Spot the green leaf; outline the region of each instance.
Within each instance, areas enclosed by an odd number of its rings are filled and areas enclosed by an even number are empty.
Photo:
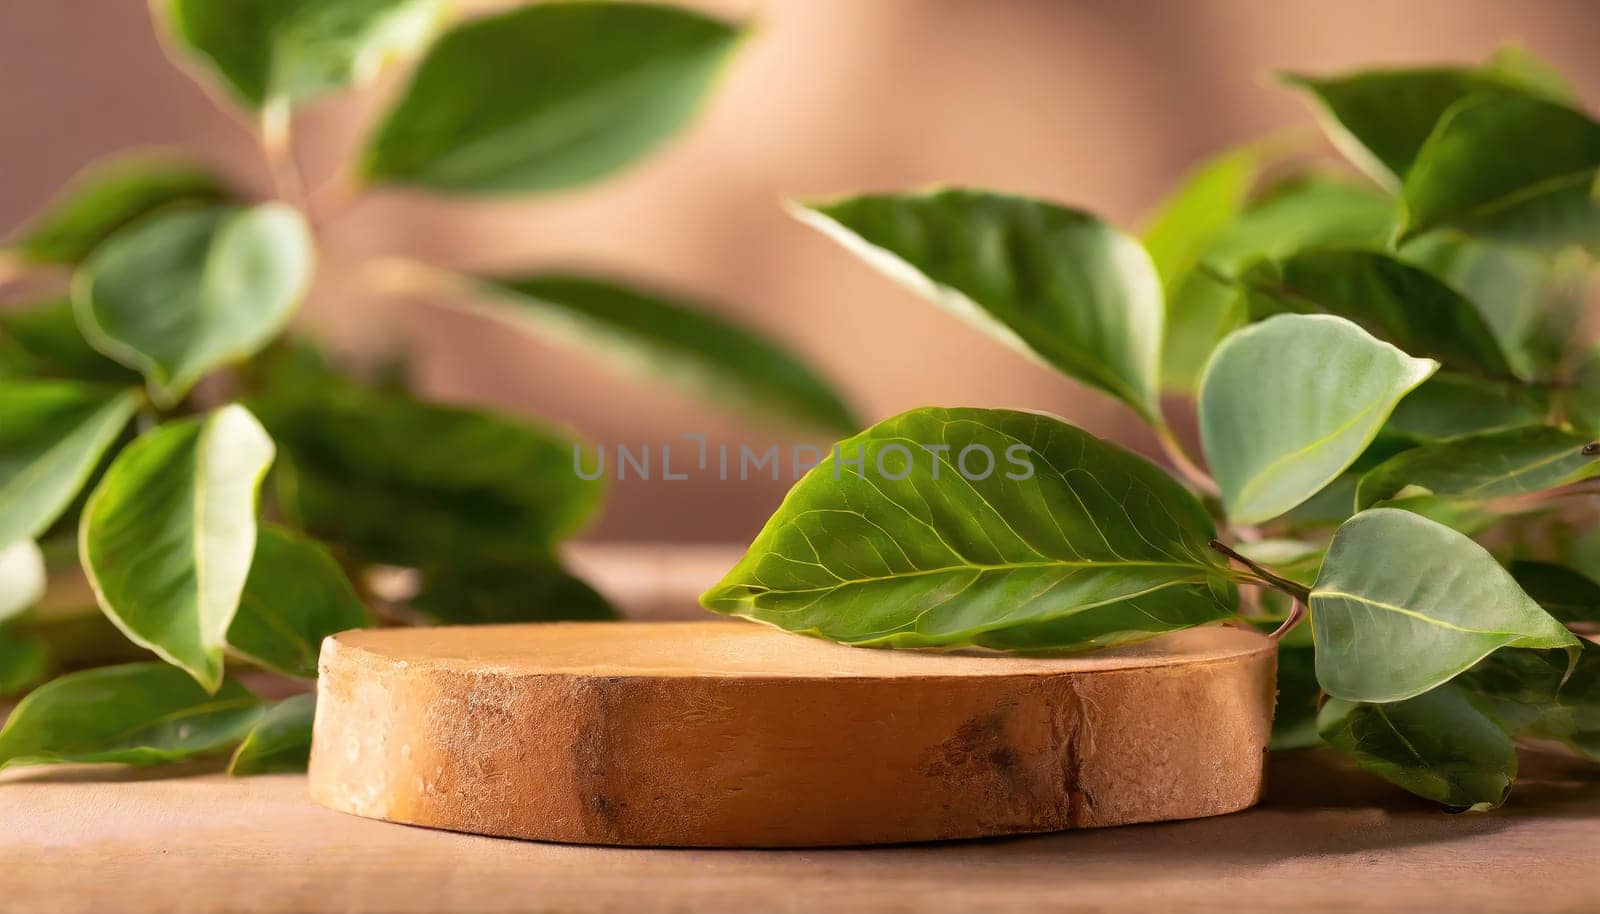
[[[1009,650],[1083,650],[1131,641],[1225,617],[1237,609],[1231,577],[1206,546],[1215,529],[1196,498],[1155,466],[1113,444],[1044,415],[1000,410],[924,408],[893,417],[838,445],[835,454],[803,476],[736,566],[701,601],[709,609],[836,641],[893,647],[980,646]]]
[[[974,190],[945,190],[919,195],[864,196],[795,208],[796,215],[882,272],[1024,353],[1126,402],[1149,421],[1158,422],[1157,379],[1163,312],[1160,278],[1140,243],[1088,214],[1029,199]]]
[[[1523,590],[1552,616],[1565,623],[1600,623],[1600,583],[1587,575],[1562,565],[1544,562],[1523,560],[1512,562],[1507,568]]]
[[[1529,726],[1529,735],[1561,741],[1590,759],[1600,761],[1600,648],[1591,643],[1585,643],[1581,654],[1560,686],[1553,704],[1542,709],[1541,713]],[[1543,664],[1551,666],[1547,657]]]
[[[1184,176],[1178,188],[1163,201],[1143,236],[1143,242],[1170,298],[1216,238],[1242,213],[1249,201],[1249,195],[1263,164],[1263,152],[1256,144],[1224,152],[1206,160]]]
[[[79,331],[70,299],[62,298],[23,310],[0,314],[0,361],[9,366],[11,374],[21,378],[71,380],[111,383],[127,386],[139,384],[141,377],[138,373],[108,358],[91,347]]]
[[[604,177],[650,153],[687,125],[742,35],[737,28],[683,9],[635,3],[550,2],[476,19],[452,28],[433,45],[403,95],[367,146],[363,167],[369,180],[457,192],[484,193],[549,191],[581,185]]]
[[[254,554],[238,609],[226,631],[227,646],[257,664],[287,675],[315,679],[322,638],[342,631],[369,626],[372,622],[343,571],[324,546],[271,526],[262,526],[258,531]]]
[[[1492,654],[1453,681],[1452,686],[1461,690],[1481,710],[1499,723],[1502,729],[1513,736],[1529,735],[1554,708],[1564,685],[1578,668],[1567,651],[1506,649]]]
[[[775,344],[743,328],[667,296],[629,288],[607,280],[575,275],[545,275],[523,278],[489,280],[489,288],[516,307],[486,309],[488,313],[579,344],[647,377],[667,379],[708,397],[741,406],[758,415],[774,415],[846,435],[861,428],[850,409],[814,371]]]
[[[41,535],[66,510],[137,409],[137,392],[65,382],[46,381],[0,384],[0,545]]]
[[[1483,71],[1508,83],[1556,101],[1572,101],[1576,96],[1572,86],[1562,73],[1548,62],[1540,58],[1519,41],[1510,41],[1499,47],[1484,65]]]
[[[0,768],[68,762],[149,765],[168,763],[225,750],[244,736],[260,713],[260,700],[234,680],[224,680],[211,695],[181,671],[161,663],[147,662],[69,673],[38,688],[20,702],[0,730]]]
[[[35,541],[24,538],[0,547],[0,620],[8,619],[32,607],[46,593],[47,571],[44,557]]]
[[[1411,449],[1394,457],[1365,474],[1358,485],[1356,502],[1358,510],[1392,497],[1408,487],[1417,487],[1437,496],[1478,500],[1533,493],[1600,474],[1600,448],[1590,449],[1592,439],[1542,425],[1474,436]]]
[[[101,243],[123,227],[158,210],[182,204],[204,204],[218,202],[230,196],[226,187],[209,172],[188,163],[145,153],[123,154],[97,162],[75,176],[62,194],[48,206],[10,246],[20,258],[31,262],[75,264],[87,258]]]
[[[1349,319],[1380,338],[1409,353],[1434,358],[1446,366],[1508,379],[1513,372],[1494,334],[1469,300],[1425,271],[1381,252],[1327,248],[1303,250],[1283,260],[1262,262],[1242,275],[1242,283],[1249,291],[1250,318],[1257,320],[1279,313],[1330,314]]]
[[[1410,392],[1395,409],[1381,434],[1386,437],[1396,437],[1414,442],[1442,442],[1476,435],[1522,428],[1542,422],[1550,411],[1549,396],[1544,390],[1518,383],[1497,381],[1441,371]]]
[[[1324,740],[1353,759],[1358,766],[1413,793],[1457,809],[1495,808],[1505,801],[1517,773],[1517,756],[1509,736],[1455,687],[1446,686],[1411,699],[1389,704],[1359,704],[1337,699],[1326,702],[1319,716],[1318,727]]]
[[[1201,381],[1199,415],[1205,456],[1220,488],[1229,518],[1240,524],[1254,524],[1279,516],[1310,498],[1352,464],[1369,445],[1401,398],[1432,374],[1438,363],[1411,357],[1341,318],[1322,315],[1279,315],[1233,333],[1217,349]]]
[[[1167,319],[1162,350],[1162,383],[1164,390],[1192,392],[1213,350],[1226,335],[1247,322],[1246,304],[1232,283],[1226,281],[1260,259],[1285,257],[1302,248],[1317,245],[1382,245],[1392,233],[1397,216],[1392,200],[1369,188],[1326,178],[1314,177],[1279,187],[1253,201],[1246,211],[1215,235],[1199,258],[1200,269],[1193,270],[1168,287]]]
[[[1477,94],[1514,91],[1521,81],[1515,78],[1515,64],[1508,63],[1500,68],[1472,69],[1452,67],[1371,70],[1327,78],[1288,74],[1286,81],[1310,91],[1318,101],[1320,118],[1330,139],[1350,161],[1386,187],[1399,188],[1442,115],[1463,99]]]
[[[488,624],[574,620],[583,621],[618,619],[616,610],[588,584],[567,572],[554,559],[494,563],[472,562],[423,570],[423,587],[410,604],[436,624]]]
[[[1312,590],[1310,604],[1316,646],[1318,679],[1331,696],[1357,702],[1392,702],[1414,697],[1443,684],[1501,647],[1575,650],[1577,639],[1522,592],[1513,578],[1483,548],[1464,535],[1411,512],[1380,507],[1357,515],[1338,529]]]
[[[314,535],[365,561],[415,567],[470,560],[519,560],[548,556],[555,543],[578,530],[597,509],[605,485],[578,477],[575,466],[577,441],[550,429],[484,412],[423,403],[406,397],[330,387],[311,396],[264,399],[253,404],[293,466],[276,491],[286,511]]]
[[[351,84],[370,80],[387,58],[410,55],[426,44],[443,12],[444,0],[164,0],[167,23],[180,49],[204,62],[240,102],[255,110],[302,103]]]
[[[207,691],[215,692],[221,682],[225,636],[237,610],[255,549],[257,489],[274,455],[273,442],[245,408],[230,405],[205,417],[165,424],[140,437],[117,457],[89,499],[82,516],[79,552],[101,608],[131,640],[190,673]]]
[[[1319,744],[1321,740],[1317,728],[1318,707],[1322,694],[1315,672],[1314,650],[1308,647],[1280,647],[1278,652],[1277,695],[1269,749],[1275,751],[1305,748]]]
[[[49,643],[44,637],[0,629],[0,696],[10,696],[32,687],[43,681],[48,674],[51,660]],[[5,561],[0,555],[0,564]]]
[[[117,234],[94,254],[74,281],[73,299],[80,328],[93,347],[145,375],[153,399],[162,407],[174,406],[200,378],[223,364],[252,355],[279,333],[306,292],[312,275],[314,254],[308,228],[299,213],[284,204],[266,204],[251,208],[218,208],[157,215]]]
[[[1448,226],[1473,234],[1541,246],[1557,246],[1571,243],[1600,244],[1600,211],[1591,194],[1600,166],[1600,124],[1566,106],[1532,96],[1501,94],[1466,99],[1449,110],[1422,148],[1404,186],[1403,197],[1409,212],[1405,238]]]
[[[316,693],[305,693],[282,700],[265,711],[235,751],[230,762],[228,773],[236,776],[305,771],[309,759],[316,702]]]

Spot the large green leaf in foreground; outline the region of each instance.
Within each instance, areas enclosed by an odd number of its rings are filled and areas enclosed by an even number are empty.
[[[670,298],[594,277],[563,274],[487,281],[500,300],[511,306],[483,309],[518,326],[587,344],[585,349],[653,379],[666,379],[710,399],[742,406],[752,415],[780,417],[839,434],[853,434],[861,426],[847,405],[814,371],[777,345],[737,325]]]
[[[0,732],[0,768],[66,762],[111,762],[138,765],[164,764],[226,749],[244,736],[260,713],[260,700],[234,680],[223,681],[211,695],[183,671],[162,663],[148,662],[101,668],[68,674],[39,687],[19,703]]]
[[[226,363],[255,353],[284,327],[310,283],[314,256],[309,231],[301,215],[284,204],[266,204],[252,208],[215,208],[158,214],[121,231],[98,249],[75,279],[73,295],[77,318],[87,340],[100,351],[145,375],[153,398],[162,406],[174,406],[202,376]]]
[[[796,215],[890,277],[1019,350],[1124,401],[1153,422],[1160,418],[1156,394],[1163,311],[1160,276],[1140,243],[1088,214],[1031,199],[975,190],[947,190],[926,194],[862,196],[796,208]]]
[[[547,191],[583,184],[603,177],[646,155],[687,124],[741,35],[735,27],[681,8],[632,3],[550,2],[474,19],[451,29],[430,48],[409,86],[368,145],[363,168],[370,180],[470,193]]]
[[[1416,794],[1457,809],[1490,808],[1503,803],[1517,774],[1517,757],[1509,735],[1453,686],[1445,686],[1414,698],[1389,704],[1361,704],[1331,698],[1319,713],[1318,726],[1321,737],[1336,749],[1350,756],[1359,766]]]
[[[789,630],[849,643],[903,647],[978,645],[1013,650],[1091,649],[1216,620],[1234,612],[1237,598],[1229,575],[1206,546],[1214,526],[1195,498],[1158,468],[1121,448],[1048,416],[1001,410],[925,408],[893,417],[842,443],[834,455],[802,477],[739,563],[701,601],[711,610],[755,619]]]
[[[1236,523],[1251,524],[1273,519],[1307,500],[1351,465],[1371,442],[1401,398],[1432,374],[1438,363],[1412,358],[1341,317],[1284,313],[1233,333],[1218,348],[1201,382],[1199,417],[1205,456],[1221,490],[1229,517]]]
[[[265,711],[237,748],[230,762],[229,773],[235,775],[249,775],[286,772],[305,771],[309,757],[316,702],[315,693],[307,693],[286,698]]]
[[[87,502],[80,526],[80,556],[103,611],[134,641],[189,672],[209,692],[221,684],[225,637],[239,604],[256,545],[256,507],[258,486],[274,456],[273,444],[254,417],[241,406],[229,406],[203,418],[165,424],[137,439],[117,457]]]
[[[1443,684],[1502,647],[1578,649],[1578,639],[1523,592],[1511,575],[1482,547],[1461,533],[1408,511],[1380,507],[1360,513],[1337,531],[1311,593],[1310,607],[1315,636],[1317,677],[1328,694],[1354,702],[1396,702],[1419,695]]]
[[[0,385],[0,546],[42,534],[71,503],[109,447],[130,420],[137,406],[137,392],[63,382],[25,382]]]

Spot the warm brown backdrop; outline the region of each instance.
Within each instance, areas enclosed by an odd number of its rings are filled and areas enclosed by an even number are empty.
[[[1030,364],[901,291],[782,214],[779,198],[941,183],[973,184],[1031,193],[1090,208],[1131,227],[1187,165],[1211,150],[1308,120],[1300,100],[1265,78],[1277,68],[1329,71],[1373,64],[1479,59],[1506,39],[1519,38],[1567,72],[1588,104],[1600,103],[1600,18],[1594,0],[1114,0],[1095,2],[942,0],[726,0],[702,5],[760,26],[694,130],[642,166],[589,190],[515,203],[465,203],[387,192],[363,200],[328,228],[331,243],[350,253],[397,252],[476,269],[558,264],[601,267],[682,290],[785,340],[839,383],[869,421],[921,404],[1008,406],[1048,409],[1146,450],[1150,441],[1120,406]],[[162,55],[141,0],[0,0],[0,232],[17,225],[79,167],[106,152],[141,145],[187,145],[246,183],[267,187],[252,136]],[[596,442],[658,443],[692,431],[734,444],[792,440],[783,432],[708,412],[695,402],[596,370],[582,355],[526,341],[478,319],[441,312],[424,301],[381,300],[326,279],[306,321],[342,347],[357,352],[404,344],[418,351],[423,382],[432,394],[568,423]],[[700,479],[618,485],[595,536],[624,539],[739,540],[752,535],[788,484]],[[361,98],[332,100],[308,111],[297,124],[299,156],[314,182],[331,174],[362,134],[392,80]]]

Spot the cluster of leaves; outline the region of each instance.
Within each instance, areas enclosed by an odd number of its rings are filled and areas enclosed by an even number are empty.
[[[1048,416],[1002,410],[921,408],[867,428],[799,482],[738,565],[702,599],[707,608],[846,643],[895,646],[1077,652],[1234,618],[1280,637],[1280,691],[1274,745],[1327,744],[1408,790],[1454,808],[1491,807],[1504,801],[1516,774],[1515,737],[1555,739],[1600,760],[1600,650],[1573,633],[1600,622],[1600,554],[1580,530],[1593,519],[1590,478],[1600,474],[1600,350],[1579,346],[1583,295],[1600,242],[1600,124],[1577,107],[1557,74],[1516,48],[1482,66],[1387,70],[1327,78],[1290,77],[1315,102],[1334,141],[1366,178],[1268,142],[1229,152],[1203,165],[1166,204],[1140,242],[1085,212],[977,189],[866,196],[796,206],[796,215],[880,270],[1048,366],[1122,401],[1152,426],[1188,485],[1132,453]],[[961,474],[951,458],[974,446],[998,454],[1021,444],[1032,454],[1033,473]],[[1206,471],[1187,455],[1162,409],[1194,403]]]
[[[360,381],[334,371],[316,349],[280,337],[313,281],[318,238],[295,180],[281,181],[282,201],[251,202],[203,167],[137,154],[97,165],[13,239],[4,256],[28,289],[70,276],[59,293],[0,314],[0,687],[11,693],[68,669],[21,700],[0,733],[0,767],[60,761],[155,763],[233,749],[233,772],[278,770],[304,764],[314,705],[308,694],[267,706],[224,669],[226,659],[293,677],[315,678],[320,640],[329,633],[375,623],[359,590],[374,568],[412,569],[419,582],[398,619],[464,623],[611,616],[602,597],[562,569],[554,549],[595,513],[602,490],[572,471],[574,441],[558,430],[483,412],[423,402],[399,385]],[[296,106],[366,78],[388,57],[421,56],[413,75],[359,157],[359,183],[458,194],[498,195],[564,189],[597,180],[643,157],[687,123],[741,36],[737,27],[668,6],[553,2],[444,26],[441,0],[161,0],[154,9],[175,50],[253,116],[277,172],[295,175],[287,137]],[[808,368],[766,340],[681,302],[600,277],[567,273],[474,278],[414,265],[449,295],[518,326],[593,343],[593,352],[714,394],[735,394],[771,414],[835,431],[858,428],[844,403]],[[132,644],[108,649],[93,623],[103,616]],[[92,595],[73,595],[69,570],[79,567]],[[150,652],[160,660],[81,669]]]

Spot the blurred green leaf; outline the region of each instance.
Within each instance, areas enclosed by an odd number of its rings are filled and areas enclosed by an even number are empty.
[[[445,6],[443,0],[158,0],[180,49],[204,62],[242,104],[257,110],[279,105],[294,105],[372,77],[387,58],[413,54],[428,42]]]
[[[322,545],[266,524],[258,529],[254,554],[238,608],[226,632],[227,647],[267,668],[291,676],[315,678],[322,639],[330,634],[371,625],[368,614],[339,565]]]
[[[735,27],[684,9],[635,3],[549,2],[483,17],[452,28],[437,41],[417,69],[415,76],[367,146],[363,167],[368,180],[453,192],[508,193],[556,190],[593,182],[643,157],[687,125],[742,34]]]
[[[586,350],[651,378],[662,378],[715,400],[728,402],[755,415],[788,419],[845,436],[859,429],[860,423],[840,397],[814,371],[780,347],[746,329],[670,297],[623,286],[612,281],[577,275],[544,275],[531,277],[487,280],[488,288],[513,307],[485,307],[488,313],[540,333],[587,345]]]
[[[1157,395],[1159,350],[1164,320],[1159,276],[1140,243],[1089,214],[1030,199],[975,190],[944,190],[926,194],[865,196],[796,207],[795,215],[886,275],[1027,355],[1125,402],[1154,424],[1161,421]]]
[[[1277,695],[1269,750],[1278,751],[1305,748],[1319,744],[1322,740],[1318,733],[1317,721],[1322,692],[1315,674],[1314,650],[1309,647],[1280,647],[1278,652]]]
[[[1361,704],[1330,698],[1319,715],[1318,727],[1323,740],[1353,759],[1358,766],[1417,795],[1457,809],[1495,808],[1504,802],[1516,777],[1517,759],[1513,744],[1505,732],[1453,686],[1445,686],[1407,700],[1384,704]]]
[[[285,509],[312,534],[364,561],[415,567],[464,561],[514,561],[548,556],[555,543],[578,530],[596,511],[604,486],[602,480],[586,481],[575,472],[576,440],[544,427],[480,411],[422,403],[407,397],[345,388],[330,388],[302,397],[263,398],[251,402],[294,468],[276,492]]]
[[[1533,493],[1600,474],[1600,453],[1585,453],[1593,439],[1543,425],[1467,437],[1406,450],[1363,475],[1357,491],[1357,508],[1363,508],[1393,497],[1408,487],[1416,487],[1440,497],[1480,500]]]
[[[1494,334],[1469,300],[1424,270],[1380,252],[1349,249],[1305,249],[1286,258],[1258,263],[1240,278],[1249,293],[1250,318],[1257,320],[1279,313],[1330,314],[1349,319],[1376,336],[1413,355],[1431,357],[1450,367],[1508,379],[1512,372]]]
[[[98,250],[75,280],[73,297],[79,324],[92,346],[145,375],[154,401],[163,408],[175,405],[201,377],[224,364],[254,354],[282,329],[310,285],[314,254],[308,228],[299,213],[283,204],[267,204],[247,209],[219,208],[158,215],[119,233]]]
[[[139,384],[142,377],[138,373],[108,358],[91,347],[79,331],[70,299],[62,298],[18,311],[0,313],[0,362],[9,368],[7,373],[20,378],[71,380],[112,383],[128,386]]]
[[[1382,432],[1383,436],[1393,436],[1416,442],[1441,442],[1470,436],[1517,429],[1542,422],[1550,411],[1549,395],[1544,389],[1511,382],[1497,381],[1441,371],[1407,394],[1391,415]]]
[[[1317,675],[1326,693],[1355,702],[1399,702],[1441,686],[1500,648],[1562,649],[1575,652],[1579,641],[1523,592],[1512,577],[1480,546],[1459,532],[1407,511],[1379,507],[1359,513],[1336,532],[1309,598],[1317,656]]]
[[[151,661],[66,674],[38,688],[18,703],[0,732],[0,768],[68,762],[146,765],[167,763],[225,750],[244,736],[260,713],[260,700],[234,680],[224,680],[211,695],[180,669]]]
[[[1230,280],[1258,260],[1285,257],[1305,247],[1382,245],[1392,233],[1398,216],[1393,202],[1372,189],[1319,176],[1281,185],[1252,201],[1244,212],[1213,236],[1198,259],[1199,267],[1169,286],[1166,325],[1162,351],[1162,385],[1167,391],[1193,391],[1212,352],[1225,336],[1248,321],[1246,303]]]
[[[1572,371],[1567,388],[1562,391],[1562,403],[1568,419],[1580,430],[1591,435],[1600,435],[1600,347],[1591,349],[1582,356]]]
[[[137,392],[67,382],[43,381],[0,384],[0,546],[19,539],[39,537],[67,509],[107,450],[134,415],[138,401]]]
[[[305,693],[285,699],[268,708],[260,717],[233,754],[228,771],[232,775],[238,776],[305,771],[309,759],[316,702],[316,693]]]
[[[1201,382],[1199,416],[1206,461],[1216,479],[1230,520],[1251,525],[1280,516],[1313,496],[1352,464],[1372,441],[1398,401],[1437,369],[1432,360],[1414,359],[1341,317],[1284,313],[1235,332],[1218,347]]]
[[[1578,244],[1600,248],[1600,207],[1591,195],[1600,167],[1600,123],[1564,105],[1531,96],[1500,94],[1465,99],[1447,112],[1420,152],[1404,184],[1403,195],[1409,214],[1403,237],[1408,238],[1439,228],[1455,228],[1468,233],[1542,247]]]
[[[1562,565],[1545,562],[1522,560],[1511,562],[1508,569],[1524,591],[1554,617],[1566,623],[1600,622],[1600,583],[1587,575]]]
[[[1184,176],[1177,189],[1162,201],[1143,236],[1143,243],[1157,269],[1169,298],[1175,294],[1181,282],[1199,261],[1208,246],[1244,211],[1263,164],[1264,154],[1258,143],[1220,153],[1202,162]]]
[[[48,641],[40,636],[20,633],[0,628],[0,696],[10,696],[34,686],[43,681],[49,673],[50,653]],[[0,556],[0,565],[5,561]]]
[[[167,423],[141,436],[118,456],[85,505],[80,532],[81,559],[102,609],[134,641],[190,673],[203,688],[214,693],[221,683],[225,638],[240,602],[255,548],[257,489],[274,456],[273,443],[248,410],[234,404],[202,418]]]
[[[15,254],[30,262],[74,264],[83,260],[115,232],[149,214],[175,205],[215,203],[226,199],[231,193],[216,177],[198,166],[146,152],[117,155],[93,164],[74,177],[65,190],[8,245]]]
[[[456,565],[424,569],[422,589],[410,604],[436,624],[487,624],[576,620],[583,621],[618,619],[617,611],[588,584],[569,573],[553,560],[530,560],[521,562],[481,563],[465,562]]]

